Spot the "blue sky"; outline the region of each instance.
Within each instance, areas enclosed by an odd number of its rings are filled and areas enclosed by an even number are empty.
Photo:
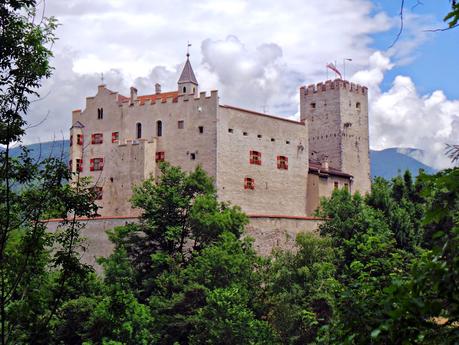
[[[459,88],[457,84],[459,77],[458,59],[459,55],[459,29],[441,32],[432,32],[426,33],[426,41],[418,47],[414,53],[413,61],[406,65],[398,66],[386,73],[382,86],[382,90],[387,90],[390,86],[395,76],[401,74],[410,76],[416,84],[418,89],[423,94],[428,93],[441,88],[449,98],[459,98]],[[408,16],[412,14],[429,17],[430,21],[440,23],[437,25],[426,25],[433,29],[447,27],[443,22],[443,18],[450,9],[450,3],[446,0],[422,0],[422,4],[412,8],[418,1],[408,0],[405,5],[405,15]],[[381,50],[386,50],[391,44],[398,31],[399,27],[395,27],[387,32],[373,35],[374,39],[374,48]],[[384,1],[374,1],[376,8],[383,8],[389,15],[397,16],[400,11],[400,1],[394,0],[386,0]],[[402,33],[402,41],[404,33]]]

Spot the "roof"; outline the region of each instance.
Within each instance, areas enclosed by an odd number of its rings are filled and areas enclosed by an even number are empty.
[[[336,176],[351,178],[353,177],[352,175],[345,173],[338,169],[329,166],[328,170],[324,170],[322,167],[321,163],[320,163],[316,161],[309,160],[309,173],[317,174],[317,175],[325,177],[329,175]]]
[[[279,120],[296,124],[304,126],[304,122],[302,122],[296,121],[281,117],[258,112],[242,108],[226,105],[219,105],[220,107],[230,109],[241,111],[251,115],[255,115],[267,117],[272,119]]]
[[[82,128],[86,127],[79,121],[76,121],[71,127],[70,129],[75,128]]]
[[[192,83],[196,85],[198,85],[198,83],[192,68],[192,67],[188,57],[185,65],[178,81],[178,84],[185,83]]]
[[[147,102],[155,102],[157,101],[166,102],[168,98],[173,98],[173,101],[176,101],[178,96],[178,91],[173,91],[169,92],[166,92],[157,94],[145,95],[138,96],[137,98],[139,102],[141,106]],[[122,103],[130,102],[130,98],[119,94],[118,97],[118,101]]]

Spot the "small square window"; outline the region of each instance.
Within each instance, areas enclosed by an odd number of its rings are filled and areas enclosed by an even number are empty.
[[[290,144],[290,141],[288,140],[287,139],[286,144]]]
[[[102,171],[104,166],[104,159],[102,158],[94,158],[90,160],[90,171]]]
[[[244,181],[244,189],[249,190],[254,190],[255,188],[255,182],[253,178],[245,178]]]
[[[228,132],[231,133],[233,133],[233,129],[232,128],[228,128]]]
[[[258,133],[257,138],[261,139],[263,137],[261,136],[263,135],[259,134]]]
[[[103,188],[101,187],[95,186],[94,188],[93,186],[93,191],[95,195],[95,200],[102,200],[103,194]]]
[[[356,104],[356,108],[359,109],[360,109],[361,105],[360,102],[357,102]]]
[[[91,143],[94,144],[102,144],[103,142],[103,134],[101,133],[94,133],[93,135],[92,133],[91,139]]]
[[[277,156],[277,168],[283,170],[288,170],[288,157],[284,156]]]
[[[163,162],[165,159],[165,152],[161,151],[162,152],[156,152],[155,159],[156,162]]]
[[[203,126],[199,126],[198,129],[200,134],[203,134],[204,132],[204,127]]]
[[[261,165],[261,152],[255,151],[250,151],[250,164],[259,165]]]
[[[243,132],[243,135],[246,136],[249,134],[247,132]]]
[[[310,103],[311,108],[314,109],[316,108],[316,103],[312,102],[314,103]]]
[[[275,142],[275,138],[271,138],[271,142]]]
[[[194,153],[190,153],[190,158],[191,160],[195,160],[196,158],[196,154]]]
[[[184,122],[185,121],[181,120],[179,121],[178,122],[178,129],[183,129],[184,127]]]

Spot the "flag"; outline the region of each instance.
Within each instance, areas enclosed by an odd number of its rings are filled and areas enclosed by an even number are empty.
[[[340,79],[344,79],[343,78],[340,72],[333,63],[329,63],[325,66],[335,72],[340,78]]]

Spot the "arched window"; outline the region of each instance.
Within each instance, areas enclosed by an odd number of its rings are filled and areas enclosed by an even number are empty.
[[[141,123],[137,123],[136,128],[137,135],[137,139],[140,139],[142,135],[142,127]]]
[[[160,121],[157,121],[157,137],[161,137],[162,135],[162,121],[158,120]]]
[[[186,93],[186,87],[184,85],[183,89],[183,93]]]

